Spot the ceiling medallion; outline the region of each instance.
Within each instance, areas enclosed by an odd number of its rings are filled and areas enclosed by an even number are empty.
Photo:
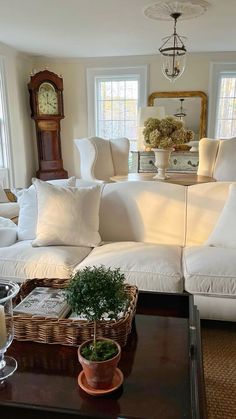
[[[210,5],[207,1],[203,0],[177,0],[179,1],[173,0],[161,0],[147,7],[144,11],[144,15],[150,19],[159,20],[171,20],[171,14],[180,13],[181,15],[179,19],[182,20],[195,18],[201,15],[207,11]]]

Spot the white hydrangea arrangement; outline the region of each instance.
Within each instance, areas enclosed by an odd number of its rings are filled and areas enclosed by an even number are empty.
[[[143,131],[145,142],[145,146],[151,148],[169,149],[173,149],[177,145],[186,143],[194,139],[194,133],[192,130],[188,130],[184,128],[184,123],[181,121],[174,118],[174,117],[169,116],[160,120],[156,118],[148,118],[144,123],[145,127]]]

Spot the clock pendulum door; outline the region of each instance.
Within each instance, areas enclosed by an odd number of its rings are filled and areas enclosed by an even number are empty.
[[[36,125],[38,153],[39,169],[36,173],[37,177],[43,180],[57,179],[62,178],[68,178],[68,172],[63,169],[63,163],[61,151],[60,130],[60,121],[54,120],[35,120]]]

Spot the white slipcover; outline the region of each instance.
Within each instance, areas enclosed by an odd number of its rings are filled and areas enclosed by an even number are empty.
[[[209,176],[213,177],[218,181],[236,181],[236,138],[222,139],[218,139],[202,138],[199,143],[199,158],[198,175]]]
[[[189,186],[187,189],[187,202],[186,225],[186,245],[200,245],[205,243],[213,230],[222,211],[228,196],[230,182],[213,182],[202,184]]]
[[[236,249],[223,248],[219,247],[201,246],[196,246],[192,247],[187,247],[183,249],[183,271],[185,279],[185,290],[193,294],[222,295],[232,296],[236,297]]]
[[[15,223],[9,219],[2,217],[0,217],[0,247],[10,246],[11,245],[16,242],[17,238],[17,227]]]
[[[124,175],[128,174],[129,139],[123,138],[109,140],[97,137],[91,137],[89,138],[75,139],[74,142],[79,152],[80,162],[80,175],[82,179],[91,180],[110,181],[110,178],[115,175]]]
[[[0,203],[0,217],[9,218],[7,219],[12,219],[18,216],[19,214],[19,206],[17,202],[8,202],[4,203]]]
[[[197,174],[203,176],[205,176],[214,177],[214,173],[215,163],[218,151],[220,140],[213,139],[207,138],[202,138],[199,143],[199,164]]]
[[[220,140],[218,152],[216,159],[213,176],[217,181],[236,181],[236,138],[232,138],[230,139]]]
[[[201,318],[206,319],[218,320],[231,321],[235,322],[236,318],[236,300],[235,296],[230,298],[228,297],[224,297],[220,295],[216,296],[207,296],[209,295],[195,294],[194,297],[194,302],[197,306],[201,316]]]
[[[105,185],[103,190],[100,211],[100,233],[102,240],[107,242],[130,241],[164,244],[183,246],[185,238],[185,204],[186,186],[178,185],[149,181],[151,182],[124,182]]]
[[[102,265],[113,268],[120,268],[121,272],[125,274],[126,282],[137,286],[139,290],[145,290],[163,292],[183,292],[183,282],[181,264],[181,247],[145,243],[125,242],[119,242],[117,243],[110,243],[93,249],[89,256],[75,268],[75,272],[82,269],[86,266],[98,266]]]
[[[27,279],[40,278],[69,278],[75,266],[87,256],[90,252],[92,248],[84,247],[58,246],[48,247],[33,248],[30,241],[26,240],[24,241],[20,241],[9,247],[0,248],[0,257],[1,261],[0,266],[0,277],[3,279],[7,279],[18,282],[22,282]]]

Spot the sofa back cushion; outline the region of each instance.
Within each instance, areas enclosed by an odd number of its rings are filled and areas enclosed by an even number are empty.
[[[186,230],[186,245],[201,245],[205,243],[213,230],[221,213],[227,199],[228,195],[230,182],[213,182],[190,186],[188,187],[187,196],[187,207]]]
[[[183,245],[185,234],[185,201],[186,187],[179,185],[151,181],[147,182],[123,182],[105,185],[102,194],[100,209],[100,233],[102,241],[135,241],[175,245]]]

